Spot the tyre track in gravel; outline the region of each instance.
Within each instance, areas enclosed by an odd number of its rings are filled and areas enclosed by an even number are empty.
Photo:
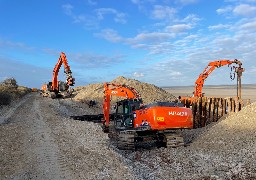
[[[92,114],[94,110],[87,107],[74,101],[66,99],[64,100],[61,99],[57,100],[47,100],[50,106],[54,111],[56,116],[62,117],[61,122],[59,118],[54,120],[51,124],[55,134],[59,137],[58,140],[58,144],[61,150],[66,156],[68,159],[69,166],[72,170],[73,173],[81,179],[91,180],[98,179],[104,179],[108,180],[117,179],[136,179],[134,175],[130,170],[123,158],[115,151],[109,147],[110,143],[109,145],[107,134],[103,133],[100,125],[88,122],[79,121],[75,121],[69,118],[72,115],[87,113]]]
[[[44,106],[40,106],[40,104],[39,100],[35,100],[33,103],[32,110],[36,116],[34,120],[34,128],[30,130],[32,130],[32,134],[39,140],[35,148],[35,152],[37,159],[39,163],[37,168],[40,172],[39,173],[43,178],[44,179],[73,179],[70,172],[69,171],[68,167],[65,163],[65,158],[60,152],[58,146],[54,141],[55,141],[53,137],[51,135],[51,129],[50,129],[45,121],[44,117],[44,113],[49,113],[49,110],[43,109]]]
[[[0,125],[1,134],[1,153],[4,157],[0,158],[0,163],[5,166],[0,169],[0,179],[75,179],[72,174],[66,162],[65,155],[61,154],[58,146],[55,142],[55,136],[47,122],[52,121],[48,119],[47,113],[53,113],[48,104],[41,100],[41,97],[37,94],[30,94],[23,99],[14,107],[10,108],[8,112],[2,118],[4,119],[4,123]]]
[[[17,102],[15,102],[11,103],[10,108],[7,109],[7,108],[2,109],[1,113],[0,114],[1,115],[0,120],[0,124],[4,123],[8,123],[8,119],[15,113],[16,109],[23,105],[32,95],[33,94],[29,94],[25,96],[22,99]]]

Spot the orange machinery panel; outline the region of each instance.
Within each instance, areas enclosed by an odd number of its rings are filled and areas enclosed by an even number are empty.
[[[135,111],[136,115],[133,116],[136,116],[134,120],[134,127],[139,127],[146,123],[150,126],[152,130],[165,130],[170,129],[189,128],[187,129],[193,128],[193,118],[191,109],[183,107],[171,107],[157,106],[153,106],[151,107],[145,108],[138,110]]]

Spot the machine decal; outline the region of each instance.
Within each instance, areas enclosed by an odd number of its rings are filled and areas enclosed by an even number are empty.
[[[188,115],[187,112],[179,112],[173,111],[169,111],[169,115],[173,115],[174,117],[174,115],[179,116],[187,116]]]

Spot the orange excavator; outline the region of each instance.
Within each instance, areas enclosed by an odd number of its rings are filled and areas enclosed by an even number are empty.
[[[202,97],[202,90],[204,83],[205,79],[210,75],[215,68],[218,68],[226,65],[237,64],[238,66],[239,67],[234,67],[235,69],[237,68],[241,68],[242,64],[239,60],[235,59],[236,60],[219,60],[211,62],[208,65],[204,70],[199,76],[195,83],[194,96],[195,97]]]
[[[242,65],[241,61],[240,61],[236,59],[232,60],[218,60],[210,62],[204,70],[199,76],[197,80],[195,82],[194,92],[193,93],[193,97],[181,97],[181,101],[187,100],[191,102],[192,102],[198,98],[199,97],[203,97],[202,89],[204,84],[205,79],[217,68],[227,65],[236,64],[239,66],[237,67],[233,66],[231,70],[234,69],[235,69],[235,72],[241,71],[242,68],[243,72],[245,70],[241,67]],[[231,79],[233,79],[232,74],[230,74]]]
[[[75,82],[75,78],[72,77],[72,73],[69,64],[68,66],[68,61],[66,57],[65,53],[61,52],[60,56],[57,63],[54,68],[53,73],[52,82],[50,82],[47,84],[43,84],[41,90],[42,90],[41,94],[45,97],[49,97],[49,96],[54,99],[54,98],[59,97],[69,97],[72,93],[72,89],[71,91],[70,86],[74,86]],[[66,82],[60,81],[58,81],[58,75],[60,68],[63,63],[64,65],[64,72],[66,75]]]
[[[169,102],[155,102],[150,104],[144,105],[138,92],[133,88],[125,85],[121,85],[110,83],[104,83],[103,113],[102,118],[103,131],[108,134],[109,138],[116,143],[118,149],[133,150],[140,146],[151,144],[156,145],[159,147],[173,147],[184,146],[184,141],[183,136],[179,130],[184,129],[189,129],[193,128],[192,112],[190,108],[185,108],[181,103]],[[112,96],[116,96],[123,99],[115,103],[115,113],[110,114],[111,105],[110,103]],[[85,115],[83,116],[72,116],[75,119],[92,121],[94,115]],[[100,118],[100,115],[95,115],[94,118]]]

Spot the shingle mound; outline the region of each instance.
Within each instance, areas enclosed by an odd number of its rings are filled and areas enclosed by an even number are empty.
[[[177,98],[176,97],[161,88],[158,87],[152,84],[150,84],[138,81],[138,80],[126,78],[122,76],[120,76],[110,82],[113,83],[118,84],[127,85],[136,89],[141,96],[145,105],[146,104],[153,102],[160,101],[173,101]],[[85,86],[75,87],[76,95],[73,99],[80,101],[84,101],[86,102],[90,100],[94,100],[98,102],[102,102],[103,96],[103,92],[104,88],[103,87],[103,83],[100,83],[96,84],[92,84]],[[113,101],[114,100],[118,99],[115,97],[113,97]]]
[[[225,175],[227,179],[256,179],[256,162],[255,158],[256,150],[256,102],[243,108],[240,112],[231,114],[226,118],[212,126],[208,130],[201,134],[199,138],[195,140],[191,145],[191,149],[204,158],[205,169],[209,169],[204,173],[211,174],[213,170],[220,176]],[[208,160],[210,162],[205,162]]]
[[[218,147],[221,147],[222,150],[229,151],[234,151],[241,148],[252,148],[256,150],[256,145],[255,141],[256,137],[256,102],[243,108],[240,112],[231,114],[225,119],[224,119],[213,126],[206,132],[201,134],[200,138],[197,139],[194,143],[195,146],[198,146],[200,143],[200,147],[215,149],[216,147],[216,151],[219,151]]]

